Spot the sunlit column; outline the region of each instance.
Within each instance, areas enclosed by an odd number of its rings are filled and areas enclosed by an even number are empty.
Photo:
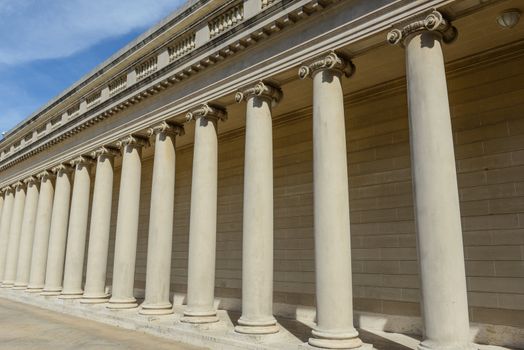
[[[0,281],[2,281],[4,276],[5,268],[5,264],[7,253],[7,248],[9,237],[9,230],[12,217],[14,201],[14,190],[10,185],[2,189],[3,192],[4,202],[1,215],[0,228]]]
[[[47,261],[46,266],[46,272],[44,289],[41,294],[45,296],[59,295],[62,289],[62,284],[66,245],[71,193],[71,176],[72,168],[66,164],[62,164],[52,169],[56,176],[55,194],[53,203]]]
[[[22,182],[18,182],[13,185],[15,192],[14,204],[13,208],[12,219],[10,223],[8,243],[7,244],[7,250],[5,266],[4,277],[2,284],[2,288],[12,288],[15,283],[18,259],[20,239],[23,219],[26,195],[26,185]]]
[[[224,110],[215,106],[204,104],[192,110],[187,115],[187,121],[195,120],[194,147],[191,198],[189,238],[188,279],[187,307],[184,311],[184,316],[180,321],[192,323],[208,323],[218,321],[214,304],[216,245],[217,215],[217,188],[218,166],[218,147],[217,128],[218,120],[224,120],[226,115]]]
[[[93,157],[96,158],[96,173],[94,189],[90,229],[85,288],[81,303],[103,303],[108,301],[109,296],[106,292],[106,280],[108,253],[109,249],[110,230],[112,206],[114,174],[114,160],[115,156],[120,154],[119,150],[108,147],[102,147],[93,152]]]
[[[34,177],[30,177],[24,180],[26,187],[26,197],[21,232],[16,277],[14,289],[26,289],[28,284],[30,271],[36,219],[36,215],[38,203],[39,191],[37,179]]]
[[[71,161],[71,165],[75,167],[74,174],[74,180],[72,196],[65,262],[63,288],[60,298],[72,299],[81,297],[83,293],[82,286],[85,249],[88,219],[91,181],[90,174],[90,167],[92,163],[92,159],[84,156],[80,156]]]
[[[36,176],[40,181],[40,191],[37,210],[33,245],[29,281],[27,292],[40,292],[44,289],[46,267],[48,251],[50,229],[53,204],[54,190],[54,175],[49,171],[44,171]]]
[[[452,131],[445,68],[441,42],[450,43],[456,36],[456,29],[435,10],[426,17],[408,24],[402,30],[396,29],[388,33],[388,41],[392,44],[402,43],[406,50],[406,70],[411,151],[418,252],[419,256],[422,302],[422,313],[424,324],[424,338],[418,349],[449,350],[475,349],[469,340],[469,320],[461,223]]]
[[[272,120],[271,107],[282,97],[279,88],[260,82],[236,94],[236,101],[246,100],[246,123],[245,146],[243,219],[242,281],[242,314],[235,329],[236,332],[250,334],[261,334],[276,333],[279,329],[273,314],[273,233],[273,158],[272,135]]]
[[[116,231],[113,276],[112,294],[107,307],[113,309],[124,309],[137,307],[137,303],[133,293],[135,276],[136,255],[138,235],[138,226],[140,201],[141,169],[142,165],[141,160],[141,153],[142,147],[148,144],[147,139],[135,135],[131,135],[120,141],[119,145],[122,149],[123,156],[121,172],[120,191],[119,196]]]

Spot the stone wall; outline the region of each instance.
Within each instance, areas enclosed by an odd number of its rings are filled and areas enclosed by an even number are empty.
[[[469,303],[471,321],[524,327],[524,156],[523,73],[515,74],[524,63],[522,59],[462,72],[449,77],[449,86],[464,236]],[[351,220],[355,309],[380,313],[414,316],[419,315],[419,283],[412,196],[406,95],[404,88],[400,92],[390,91],[375,97],[347,104]],[[314,306],[314,253],[312,203],[312,139],[311,116],[304,113],[303,118],[275,125],[274,132],[275,256],[274,290],[275,302]],[[219,143],[219,170],[216,293],[219,297],[241,298],[242,203],[244,135],[241,130],[221,136]],[[185,293],[187,278],[187,259],[192,162],[192,147],[177,149],[174,234],[172,269],[172,291]],[[143,173],[139,244],[137,257],[136,288],[144,288],[152,159],[143,160]],[[116,214],[118,185],[117,175],[113,213]],[[111,249],[114,250],[114,216]],[[108,267],[112,269],[112,250]]]

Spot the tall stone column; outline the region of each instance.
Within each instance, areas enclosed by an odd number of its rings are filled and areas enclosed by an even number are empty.
[[[278,101],[281,96],[280,90],[268,84],[260,82],[235,95],[238,102],[245,99],[247,103],[246,121],[244,182],[243,235],[242,268],[242,314],[235,329],[236,332],[250,334],[263,334],[276,333],[279,329],[273,316],[273,163],[271,105]]]
[[[141,170],[141,151],[142,147],[148,144],[147,139],[134,135],[132,135],[119,142],[119,147],[122,147],[123,156],[117,219],[113,276],[112,295],[107,306],[109,309],[124,309],[138,307],[133,292],[134,286],[139,214],[140,198]]]
[[[29,280],[33,244],[36,220],[36,215],[38,202],[39,192],[37,180],[35,177],[30,177],[24,180],[26,187],[26,197],[20,240],[16,278],[13,290],[14,289],[18,289],[22,290],[27,288]]]
[[[461,223],[452,131],[442,46],[442,42],[449,43],[456,37],[456,30],[442,16],[439,12],[434,11],[425,18],[407,25],[401,30],[396,29],[388,34],[388,41],[393,44],[402,43],[406,50],[406,69],[410,131],[410,136],[418,253],[420,268],[422,303],[422,313],[424,324],[424,340],[419,344],[419,349],[457,350],[474,348],[469,339],[469,323]]]
[[[204,104],[192,110],[187,115],[187,121],[195,120],[195,128],[190,217],[189,241],[188,278],[187,306],[184,312],[184,316],[181,321],[191,323],[207,323],[219,321],[214,304],[216,245],[217,215],[217,188],[218,166],[218,151],[217,124],[219,119],[223,120],[227,117],[225,111],[221,108]]]
[[[355,68],[350,61],[339,53],[331,52],[301,67],[298,75],[303,79],[309,76],[313,77],[313,162],[314,192],[314,220],[317,324],[312,333],[313,337],[309,339],[309,345],[331,349],[342,348],[354,349],[363,346],[353,325],[353,309],[349,201],[345,118],[344,113],[344,100],[341,82],[342,75],[350,76]]]
[[[106,284],[107,263],[109,247],[113,189],[114,175],[114,157],[121,153],[117,150],[109,147],[102,147],[93,153],[93,157],[97,160],[90,229],[87,264],[85,288],[81,303],[103,303],[108,301],[109,297],[105,290]]]
[[[177,135],[183,135],[184,131],[183,127],[167,122],[163,122],[149,130],[149,136],[155,138],[155,147],[151,196],[146,277],[145,299],[138,313],[146,315],[163,315],[173,313],[171,303],[169,299],[170,295],[171,262],[172,248],[175,180],[175,165],[176,161],[175,146],[175,139]]]
[[[42,291],[44,287],[46,267],[48,252],[49,239],[54,193],[54,186],[53,181],[54,175],[49,171],[44,171],[36,176],[40,181],[40,191],[37,210],[34,237],[34,241],[32,251],[31,266],[27,291],[33,293]]]
[[[67,299],[81,298],[83,293],[82,286],[85,249],[89,209],[91,180],[90,177],[90,167],[92,163],[92,159],[81,155],[70,162],[74,169],[74,180],[71,204],[69,225],[65,260],[63,289],[60,298]]]
[[[12,288],[15,283],[18,259],[21,231],[23,219],[26,195],[26,185],[22,182],[18,182],[14,185],[15,195],[12,218],[10,225],[5,266],[4,277],[2,284],[2,288]]]
[[[72,168],[66,164],[62,164],[52,169],[56,176],[56,187],[51,218],[50,231],[44,288],[41,295],[48,296],[59,295],[62,290],[62,284],[68,226],[71,194],[71,176]]]
[[[12,220],[13,207],[14,203],[14,189],[10,186],[3,188],[4,202],[1,215],[0,228],[0,281],[2,281],[4,277],[6,257],[7,255],[7,248],[9,237],[9,232],[10,224]]]

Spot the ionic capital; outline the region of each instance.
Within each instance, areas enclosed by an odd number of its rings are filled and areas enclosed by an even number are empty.
[[[85,156],[79,156],[70,161],[71,166],[75,167],[79,165],[82,166],[88,166],[92,164],[93,163],[93,159],[89,157]]]
[[[304,79],[307,77],[313,77],[316,72],[323,70],[334,70],[339,72],[347,77],[349,77],[354,74],[355,68],[353,64],[350,59],[343,54],[335,51],[331,51],[325,55],[317,58],[314,60],[306,63],[299,68],[299,75],[300,79]]]
[[[276,105],[281,99],[283,95],[280,88],[271,84],[260,81],[243,89],[239,91],[235,94],[235,99],[237,103],[247,99],[253,96],[258,96],[267,99],[271,101],[272,105]]]
[[[62,163],[52,168],[52,172],[56,175],[58,176],[63,173],[71,173],[73,169],[71,166],[65,163]]]
[[[49,180],[47,179],[51,179],[55,176],[54,175],[51,171],[45,170],[36,175],[36,176],[40,181]]]
[[[423,31],[430,31],[440,33],[444,43],[450,43],[455,40],[457,36],[457,32],[456,28],[452,26],[450,22],[444,18],[440,12],[434,10],[424,18],[412,22],[399,29],[397,28],[390,31],[387,35],[387,41],[392,45],[400,44],[404,45],[406,38],[415,33]]]
[[[7,186],[3,188],[0,191],[1,192],[6,195],[14,193],[12,192],[14,191],[12,186]]]
[[[116,157],[114,156],[120,155],[120,151],[118,149],[106,146],[103,146],[91,152],[91,157],[95,159],[97,159],[102,156],[109,158]]]
[[[181,136],[185,134],[185,131],[183,126],[178,124],[166,121],[161,122],[161,123],[154,126],[148,129],[148,136],[150,137],[159,134],[164,134],[174,136]]]
[[[186,121],[188,122],[203,117],[208,119],[212,119],[223,120],[227,119],[227,115],[226,111],[223,107],[206,103],[205,103],[189,111],[186,115]]]
[[[33,185],[37,184],[37,178],[33,176],[31,176],[23,180],[23,182],[24,184],[30,186],[28,185]]]
[[[138,148],[144,147],[145,146],[149,146],[149,142],[148,139],[142,136],[133,134],[122,139],[117,142],[117,146],[120,148],[124,148],[128,146],[132,146]]]
[[[12,188],[16,191],[21,188],[25,187],[25,185],[23,181],[19,181],[15,183],[12,186]]]

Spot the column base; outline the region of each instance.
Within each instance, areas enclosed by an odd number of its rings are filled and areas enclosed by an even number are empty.
[[[14,284],[14,280],[13,282],[9,281],[6,281],[2,282],[1,288],[13,288]]]
[[[215,310],[203,311],[197,311],[185,310],[184,315],[179,321],[186,323],[197,324],[214,323],[220,321]]]
[[[332,349],[372,349],[372,346],[368,344],[364,344],[358,336],[358,333],[355,329],[344,332],[332,332],[314,329],[313,328],[312,333],[313,337],[309,338],[308,342],[311,346],[319,348]],[[371,347],[363,347],[368,345]]]
[[[172,306],[170,303],[160,304],[149,304],[145,301],[141,306],[141,307],[138,313],[142,315],[165,315],[172,314],[173,312]]]
[[[426,341],[422,341],[417,347],[417,350],[478,350],[478,348],[475,344],[471,343],[466,343],[442,344],[434,341],[424,340]]]
[[[59,296],[61,293],[61,289],[55,289],[57,290],[51,289],[44,289],[40,294],[40,295],[45,296]]]
[[[109,309],[115,310],[126,309],[131,309],[139,307],[135,298],[128,298],[124,299],[110,298],[106,307]]]
[[[13,287],[13,290],[26,290],[27,288],[27,284],[19,283],[15,283]]]
[[[238,320],[238,324],[235,328],[235,332],[243,334],[252,334],[256,335],[263,334],[273,334],[279,332],[279,328],[275,319],[271,318],[266,320],[258,321],[252,321],[244,319],[242,317]]]
[[[106,303],[109,301],[110,295],[108,294],[103,294],[95,295],[97,294],[90,295],[86,295],[85,292],[80,301],[80,303],[85,304],[93,304]]]
[[[28,286],[28,287],[25,291],[25,292],[30,293],[39,293],[43,292],[43,286],[41,287]]]
[[[82,298],[83,294],[83,292],[82,291],[72,292],[64,292],[64,291],[57,297],[60,299],[78,299]]]

